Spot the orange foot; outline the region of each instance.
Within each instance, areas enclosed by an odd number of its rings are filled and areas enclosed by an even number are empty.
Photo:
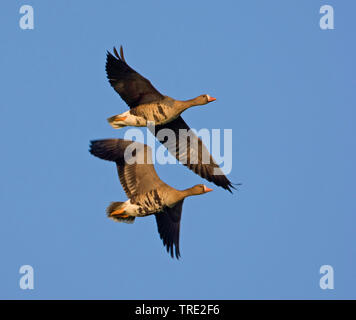
[[[123,207],[122,209],[116,210],[111,213],[110,216],[115,216],[121,218],[127,218],[130,216],[124,213],[125,209]]]
[[[121,117],[116,116],[114,119],[114,121],[122,121],[126,120],[127,116]]]
[[[119,121],[123,121],[128,117],[126,116],[121,117],[118,115],[114,115],[116,116],[113,116],[107,119],[109,123],[111,123]]]

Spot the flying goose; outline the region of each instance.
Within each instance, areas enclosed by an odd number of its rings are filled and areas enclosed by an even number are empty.
[[[110,117],[108,121],[113,128],[120,128],[126,126],[147,126],[149,121],[154,122],[155,127],[149,126],[149,130],[157,137],[159,141],[165,145],[171,154],[192,171],[211,182],[231,192],[232,184],[226,177],[202,142],[179,115],[185,110],[193,106],[203,105],[216,100],[216,99],[206,94],[190,100],[184,101],[175,100],[167,96],[163,95],[157,90],[153,86],[149,81],[134,70],[127,64],[121,46],[119,55],[115,47],[113,50],[115,56],[107,52],[106,70],[109,83],[127,104],[131,109],[117,116]],[[176,135],[173,143],[166,137],[158,136],[161,129],[169,129]],[[190,143],[186,144],[187,138],[189,134]],[[186,131],[179,131],[184,128]]]
[[[178,190],[163,182],[158,176],[152,163],[152,152],[150,147],[141,143],[128,140],[118,139],[107,139],[91,141],[90,148],[90,153],[102,159],[115,162],[117,167],[120,182],[128,198],[126,202],[112,202],[107,208],[107,213],[108,217],[118,222],[133,223],[136,217],[142,217],[153,214],[155,215],[159,233],[164,245],[173,258],[173,248],[177,260],[180,256],[179,243],[179,235],[183,201],[186,197],[203,194],[213,190],[202,184],[196,185],[190,188],[183,190]]]

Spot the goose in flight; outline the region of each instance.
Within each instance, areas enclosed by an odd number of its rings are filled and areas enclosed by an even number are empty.
[[[113,128],[121,128],[125,126],[147,126],[150,121],[156,125],[154,127],[148,126],[149,129],[177,160],[194,172],[203,178],[231,192],[234,187],[212,157],[200,138],[195,134],[181,117],[181,113],[192,106],[203,105],[216,100],[216,99],[206,94],[202,95],[190,100],[184,101],[176,100],[161,94],[158,90],[154,88],[151,82],[132,69],[126,62],[124,55],[122,46],[120,46],[120,56],[116,49],[113,49],[114,55],[107,51],[106,71],[109,82],[114,89],[131,109],[117,116],[110,117],[108,121]],[[170,139],[160,133],[162,129],[167,129],[171,133],[174,138]]]
[[[91,141],[90,148],[90,153],[102,159],[115,162],[117,167],[120,182],[129,200],[122,202],[112,202],[107,208],[107,213],[108,217],[118,222],[133,223],[136,217],[142,217],[154,214],[156,219],[159,233],[165,247],[173,258],[173,251],[177,259],[180,257],[179,242],[180,223],[181,219],[183,202],[186,197],[203,194],[213,190],[204,185],[200,184],[184,190],[178,190],[163,182],[158,176],[152,163],[151,147],[141,143],[128,140],[118,139],[107,139]]]

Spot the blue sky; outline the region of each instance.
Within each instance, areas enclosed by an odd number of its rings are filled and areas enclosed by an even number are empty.
[[[356,163],[355,32],[354,16],[356,5],[353,1],[255,1],[183,1],[173,4],[166,1],[108,1],[104,3],[83,1],[6,1],[2,3],[0,12],[1,60],[1,115],[0,119],[1,147],[0,298],[31,299],[327,299],[356,298],[355,226],[356,198]],[[107,82],[104,68],[106,50],[124,44],[126,59],[135,69],[150,79],[161,92],[178,99],[188,99],[207,92],[219,100],[211,104],[186,111],[184,117],[191,127],[233,129],[233,165],[230,180],[244,184],[234,195],[207,183],[215,192],[185,200],[181,228],[181,261],[172,260],[164,251],[153,216],[136,220],[133,225],[118,224],[106,218],[105,209],[110,201],[123,201],[126,197],[117,179],[115,165],[92,157],[87,151],[90,139],[123,137],[125,129],[113,130],[106,121],[106,117],[126,111],[127,107]],[[161,179],[177,188],[183,189],[204,181],[181,165],[156,166]],[[335,29],[323,31],[319,26],[319,8],[325,4],[333,5],[335,12]],[[19,289],[19,267],[26,264],[33,266],[35,274],[35,290]],[[22,4],[32,5],[35,13],[35,30],[21,30],[19,9]],[[319,268],[325,264],[333,266],[335,274],[335,290],[321,290]]]

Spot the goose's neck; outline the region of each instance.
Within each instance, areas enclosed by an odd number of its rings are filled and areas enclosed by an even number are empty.
[[[191,107],[200,105],[200,104],[197,100],[197,98],[192,98],[194,99],[191,99],[183,101],[179,101],[179,106],[182,111],[183,111]]]
[[[183,190],[180,191],[180,195],[182,198],[183,199],[189,196],[192,196],[198,194],[195,191],[194,187],[193,187]]]

